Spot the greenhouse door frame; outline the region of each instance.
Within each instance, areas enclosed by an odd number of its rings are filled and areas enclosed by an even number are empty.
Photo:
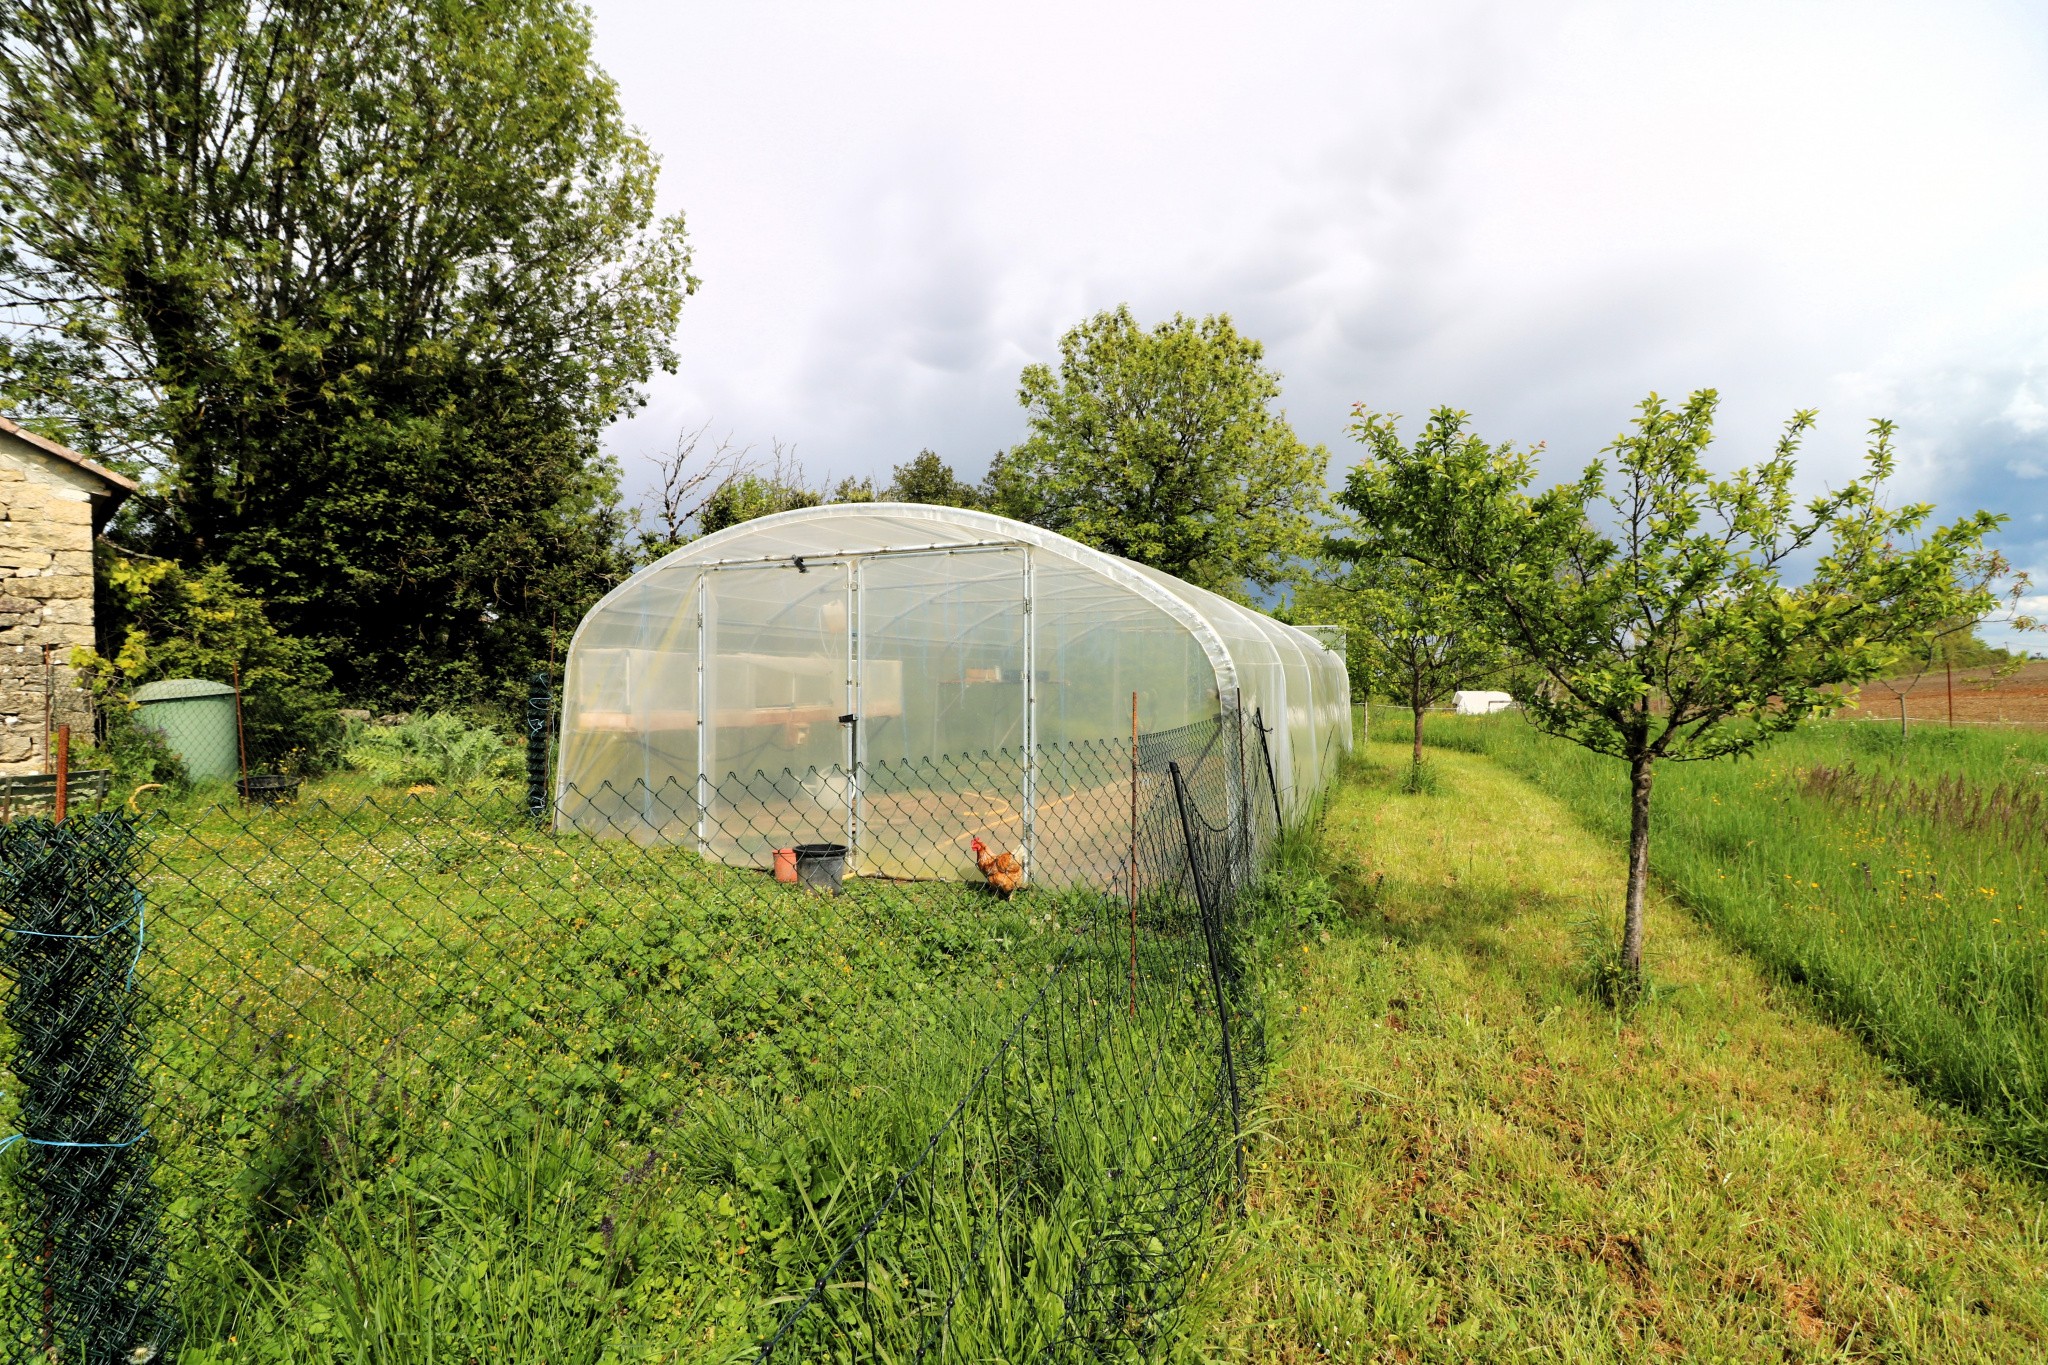
[[[711,561],[701,566],[696,595],[697,656],[696,698],[697,750],[697,843],[700,854],[708,848],[707,821],[712,783],[706,738],[707,666],[712,658],[713,633],[708,623],[712,575],[722,569],[767,568],[785,564],[804,572],[812,568],[845,567],[847,574],[847,603],[845,705],[847,793],[844,826],[850,869],[860,868],[865,751],[860,680],[866,660],[862,645],[866,638],[864,564],[867,560],[1014,553],[1021,558],[1019,607],[1023,618],[1022,769],[1020,818],[1024,872],[1028,881],[1035,853],[1037,798],[1037,648],[1034,546],[1022,541],[980,541],[955,545],[936,544],[826,553],[815,556],[772,555]]]
[[[1023,617],[1022,753],[1023,764],[1020,796],[1023,870],[1028,882],[1035,851],[1037,796],[1036,686],[1035,559],[1032,546],[1022,542],[981,542],[968,545],[929,545],[850,553],[839,557],[849,564],[849,714],[855,717],[849,749],[848,849],[851,867],[859,868],[861,853],[859,837],[864,796],[865,741],[861,737],[862,702],[858,686],[866,661],[863,644],[867,637],[865,584],[861,569],[864,560],[950,557],[960,555],[1015,554],[1020,557],[1019,609]]]
[[[716,786],[711,773],[708,669],[714,663],[716,634],[711,601],[713,575],[722,570],[770,569],[786,565],[799,573],[836,569],[846,570],[847,643],[841,728],[847,737],[843,755],[848,791],[842,825],[851,857],[854,853],[855,811],[858,784],[856,744],[858,729],[856,638],[859,630],[859,556],[837,553],[797,556],[784,555],[721,560],[702,566],[695,593],[695,621],[697,636],[695,693],[696,757],[696,845],[699,856],[707,856],[711,847],[709,822]]]

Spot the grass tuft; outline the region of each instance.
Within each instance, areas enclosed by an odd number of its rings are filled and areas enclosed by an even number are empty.
[[[1431,796],[1440,794],[1441,782],[1437,765],[1430,758],[1408,764],[1399,789],[1405,794]]]
[[[1274,1064],[1255,1121],[1244,1216],[1221,1267],[1203,1286],[1204,1329],[1188,1349],[1214,1361],[1406,1360],[2031,1361],[2048,1351],[2048,1203],[2039,1184],[1981,1146],[1979,1130],[1953,1111],[1932,1109],[1853,1039],[1814,1017],[1804,990],[1789,990],[1658,891],[1646,909],[1658,984],[1654,1006],[1620,1014],[1584,989],[1586,907],[1618,903],[1624,862],[1619,841],[1585,829],[1553,792],[1472,754],[1442,753],[1440,795],[1397,799],[1404,753],[1373,744],[1378,770],[1348,785],[1327,813],[1323,852],[1347,916],[1327,942],[1273,946],[1270,1003]],[[1353,898],[1361,884],[1383,888],[1375,904]]]
[[[1590,912],[1575,921],[1572,932],[1577,960],[1577,977],[1584,993],[1626,1020],[1656,998],[1657,987],[1646,962],[1642,971],[1631,973],[1623,965],[1620,928],[1613,916]]]
[[[1884,1056],[1927,1094],[1977,1115],[2004,1151],[2048,1171],[2048,864],[2040,856],[2044,791],[2048,793],[2048,734],[2016,730],[1914,730],[1902,742],[1895,729],[1867,722],[1811,725],[1747,760],[1663,766],[1657,779],[1651,852],[1653,873],[1681,902]],[[1431,718],[1426,733],[1439,748],[1483,753],[1556,796],[1588,830],[1619,843],[1628,823],[1624,765],[1543,735],[1516,717]],[[1620,905],[1620,873],[1596,892],[1599,904]]]

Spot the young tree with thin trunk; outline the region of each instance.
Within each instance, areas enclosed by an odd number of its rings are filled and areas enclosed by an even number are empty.
[[[1387,697],[1411,708],[1413,723],[1412,769],[1421,769],[1424,713],[1461,690],[1499,675],[1509,662],[1501,638],[1485,616],[1468,608],[1468,594],[1450,576],[1392,552],[1386,540],[1355,521],[1345,533],[1328,536],[1313,576],[1296,590],[1295,611],[1345,626],[1353,684],[1365,695]]]
[[[1926,647],[1947,620],[1985,615],[2007,566],[1984,542],[2005,518],[1984,511],[1930,528],[1930,505],[1888,506],[1882,488],[1894,465],[1891,422],[1875,422],[1864,477],[1798,505],[1792,491],[1797,447],[1814,415],[1795,414],[1769,459],[1720,479],[1705,466],[1717,395],[1702,390],[1673,410],[1652,395],[1613,447],[1614,470],[1596,461],[1575,481],[1533,494],[1534,452],[1490,446],[1466,430],[1466,413],[1438,409],[1412,446],[1401,440],[1394,417],[1358,409],[1353,431],[1370,453],[1350,474],[1340,500],[1406,556],[1458,580],[1525,661],[1517,692],[1535,725],[1628,764],[1631,820],[1621,968],[1630,986],[1640,983],[1654,775],[1658,763],[1734,757],[1845,703],[1852,689]],[[1786,582],[1793,564],[1812,564],[1804,584]]]
[[[1946,676],[1949,719],[1953,724],[1953,672],[1958,668],[1986,670],[1986,676],[1965,684],[1983,692],[1994,689],[1999,681],[2017,672],[2027,662],[2024,653],[1988,647],[1977,635],[1977,629],[1986,621],[1963,616],[1944,623],[1932,638],[1928,648],[1905,660],[1874,683],[1890,698],[1898,718],[1901,743],[1907,735],[1908,699],[1933,667],[1940,666]],[[2015,602],[2011,611],[1996,619],[1998,623],[2022,631],[2033,629],[2035,622],[2019,613]]]

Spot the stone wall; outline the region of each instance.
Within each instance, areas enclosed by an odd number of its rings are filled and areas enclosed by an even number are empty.
[[[40,773],[50,768],[44,740],[60,724],[70,724],[76,738],[90,739],[91,716],[87,698],[69,661],[73,648],[93,645],[93,494],[107,491],[94,475],[0,431],[0,773]]]

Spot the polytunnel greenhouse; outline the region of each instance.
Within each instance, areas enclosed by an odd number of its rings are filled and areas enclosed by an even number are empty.
[[[1345,662],[1314,636],[1173,577],[1039,528],[987,513],[929,505],[866,503],[802,509],[761,518],[697,540],[633,575],[588,612],[568,649],[555,818],[565,830],[690,845],[726,864],[770,867],[777,849],[818,840],[846,846],[849,870],[866,876],[961,877],[976,872],[973,838],[1015,853],[1036,885],[1093,881],[1121,862],[1126,833],[1113,800],[1090,800],[1128,780],[1136,803],[1138,769],[1162,773],[1169,757],[1200,780],[1203,802],[1221,822],[1256,789],[1283,820],[1298,815],[1328,781],[1352,740]]]

